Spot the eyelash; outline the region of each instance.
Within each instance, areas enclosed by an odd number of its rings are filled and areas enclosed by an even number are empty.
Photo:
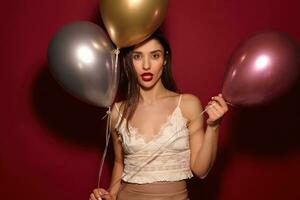
[[[160,54],[156,53],[158,54],[154,54],[151,56],[155,59],[156,59],[160,58]]]
[[[141,55],[137,54],[136,54],[131,57],[135,60],[139,60],[141,57]]]
[[[142,56],[139,54],[135,54],[131,57],[135,60],[137,60],[141,59]],[[154,53],[156,54],[152,54],[151,57],[154,59],[159,59],[161,55],[158,53]]]

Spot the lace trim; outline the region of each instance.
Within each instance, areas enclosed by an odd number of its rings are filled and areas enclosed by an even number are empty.
[[[188,120],[183,116],[181,109],[180,110],[180,105],[182,97],[182,95],[180,94],[178,102],[174,110],[168,115],[167,120],[163,123],[161,125],[159,129],[158,133],[154,134],[147,139],[148,138],[144,137],[148,135],[140,132],[138,127],[135,126],[128,122],[126,118],[124,118],[123,122],[120,127],[118,131],[117,127],[118,127],[121,120],[122,114],[119,109],[117,105],[115,103],[115,106],[119,114],[119,118],[117,123],[116,124],[115,129],[117,133],[118,137],[118,139],[122,142],[123,142],[121,133],[125,131],[128,137],[132,136],[137,140],[141,139],[144,140],[145,144],[149,143],[156,140],[158,138],[162,135],[166,127],[167,127],[172,124],[172,120],[177,112],[178,110],[179,112],[181,117],[185,124]],[[127,122],[128,124],[129,132],[126,130],[125,125]]]
[[[131,175],[123,172],[123,176],[122,180],[127,182],[140,184],[151,183],[161,181],[177,181],[185,179],[188,179],[193,177],[193,173],[189,170],[185,170],[187,171],[175,171],[171,173],[169,170],[168,173],[164,172],[144,173],[140,173],[135,175],[131,177]]]
[[[164,131],[168,126],[173,125],[173,120],[176,116],[180,115],[180,119],[181,118],[183,123],[186,124],[187,120],[188,121],[182,114],[181,110],[179,106],[177,106],[174,110],[167,118],[166,122],[165,122],[161,125],[160,129],[157,134],[154,135],[149,139],[143,136],[147,135],[140,132],[139,132],[138,128],[128,123],[129,131],[129,133],[126,129],[126,125],[127,119],[125,118],[120,127],[119,130],[117,130],[118,139],[122,142],[123,142],[122,134],[126,134],[128,138],[132,137],[136,140],[138,140],[142,139],[146,145],[147,144],[150,143],[157,140],[157,139],[163,135]],[[119,122],[118,122],[115,128],[117,127]]]

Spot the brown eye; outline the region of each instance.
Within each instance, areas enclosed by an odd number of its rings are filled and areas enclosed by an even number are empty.
[[[141,59],[141,55],[139,54],[133,54],[132,58],[135,60],[140,60]]]
[[[154,53],[153,55],[152,53],[152,58],[156,59],[160,58],[161,54],[160,56],[160,53]]]

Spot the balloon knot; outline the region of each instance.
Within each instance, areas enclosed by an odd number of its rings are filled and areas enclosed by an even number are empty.
[[[117,55],[118,53],[119,55],[120,51],[118,48],[113,50],[112,49],[112,53]]]
[[[111,114],[111,108],[109,107],[107,111],[106,110],[106,114],[102,117],[102,121],[104,119]]]

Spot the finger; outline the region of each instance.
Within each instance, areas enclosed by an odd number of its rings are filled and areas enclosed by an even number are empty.
[[[109,194],[110,193],[106,190],[102,188],[99,188],[99,193],[100,191],[101,195]]]
[[[218,111],[215,107],[211,107],[213,108],[211,110],[214,115],[213,117],[214,119],[218,119],[218,118],[222,117],[222,113]]]
[[[94,189],[93,192],[94,195],[96,199],[97,199],[101,198],[101,194],[102,194],[100,191],[100,189]]]
[[[214,107],[212,106],[214,105],[212,105],[208,108],[207,113],[209,117],[209,118],[213,119],[217,118],[219,114],[216,112]]]
[[[216,108],[223,113],[227,112],[228,110],[228,105],[227,107],[226,102],[224,105],[220,105],[220,103],[218,103],[215,105],[215,109]]]
[[[205,107],[205,111],[209,116],[213,113],[211,113],[211,110],[213,106],[214,105],[208,105]]]
[[[212,101],[209,102],[207,106],[208,109],[215,107],[221,107],[217,101],[212,100]]]
[[[212,110],[213,113],[218,117],[222,116],[224,113],[224,111],[223,111],[221,106],[216,102],[213,102],[208,109],[208,110]]]
[[[224,106],[228,105],[227,104],[225,100],[222,96],[219,95],[217,96],[212,97],[213,100],[218,101],[219,104],[220,102],[220,105]]]
[[[224,99],[220,96],[216,96],[212,97],[212,99],[218,102],[222,107],[226,108],[227,106],[227,105]]]
[[[223,106],[222,108],[219,104],[215,103],[216,104],[212,104],[214,109],[215,109],[220,116],[223,116],[225,112]]]
[[[210,118],[213,114],[214,113],[210,110],[212,109],[207,109],[206,112]]]
[[[93,200],[97,200],[97,199],[94,194],[95,193],[91,193],[90,195],[90,199]]]
[[[205,107],[208,109],[209,109],[215,106],[216,105],[218,105],[217,101],[211,100],[213,101],[209,101],[207,106]]]
[[[207,107],[206,105],[205,109],[210,109],[208,108],[212,107],[214,102],[217,103],[214,101],[209,101]]]

